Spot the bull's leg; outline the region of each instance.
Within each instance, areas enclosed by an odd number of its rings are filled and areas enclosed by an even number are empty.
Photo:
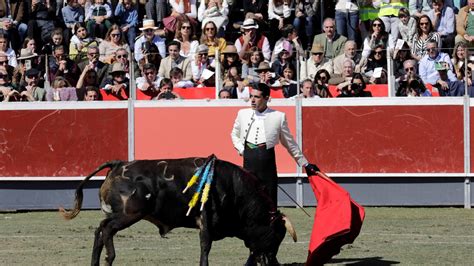
[[[210,250],[212,246],[212,240],[210,235],[209,230],[208,220],[205,214],[205,212],[203,212],[201,216],[200,233],[200,245],[201,249],[200,260],[200,265],[203,266],[208,266],[208,257]]]
[[[115,250],[113,240],[114,235],[118,232],[132,225],[142,219],[144,217],[141,215],[139,216],[124,216],[113,219],[105,220],[100,232],[100,236],[96,239],[97,241],[97,249],[98,253],[97,260],[99,260],[100,256],[100,252],[105,244],[106,256],[105,260],[107,265],[112,265],[115,258]],[[94,243],[94,248],[96,247],[96,243]],[[93,265],[95,262],[93,259]]]
[[[110,222],[110,219],[104,219],[96,230],[95,232],[95,236],[93,250],[92,254],[91,265],[96,265],[98,266],[100,261],[100,257],[104,244],[102,236],[102,231],[105,225],[109,222]]]

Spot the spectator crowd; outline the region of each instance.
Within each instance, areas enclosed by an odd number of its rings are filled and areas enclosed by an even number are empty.
[[[214,87],[219,81],[219,98],[247,98],[252,87],[260,82],[281,91],[285,98],[370,97],[369,84],[387,84],[391,74],[395,80],[396,96],[431,96],[432,88],[436,88],[440,96],[462,96],[467,92],[471,96],[474,58],[469,49],[474,46],[474,0],[339,0],[331,1],[309,0],[47,0],[0,0],[0,101],[68,101],[127,100],[134,89],[141,99],[178,99],[182,97],[173,88],[197,90],[203,87]]]

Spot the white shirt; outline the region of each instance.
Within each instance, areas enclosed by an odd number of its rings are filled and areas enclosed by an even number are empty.
[[[250,127],[248,135],[246,141],[253,144],[259,144],[264,143],[266,142],[264,122],[268,108],[263,112],[261,113],[257,111],[255,111],[253,119],[254,119]]]

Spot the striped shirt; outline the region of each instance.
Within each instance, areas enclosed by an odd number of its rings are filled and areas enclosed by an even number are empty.
[[[418,36],[418,34],[416,34],[413,40],[412,49],[412,54],[413,54],[417,56],[422,57],[426,54],[426,46],[429,41],[434,40],[438,43],[438,47],[441,47],[441,40],[440,35],[436,32],[431,32],[426,39],[423,39]]]

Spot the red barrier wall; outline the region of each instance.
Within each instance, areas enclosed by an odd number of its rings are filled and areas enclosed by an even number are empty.
[[[152,108],[144,107],[135,109],[135,159],[194,157],[198,156],[207,156],[214,152],[220,158],[242,166],[242,159],[233,147],[230,136],[235,118],[239,109],[248,108],[243,106],[213,107],[191,107],[166,107]],[[296,164],[280,144],[276,151],[278,169],[280,173],[296,173]],[[295,107],[271,107],[286,113],[290,128],[295,135]]]
[[[310,161],[314,161],[327,172],[347,173],[464,173],[463,134],[463,106],[435,105],[433,106],[347,106],[303,107],[303,150]]]
[[[0,175],[6,177],[29,176],[33,177],[50,176],[85,176],[98,166],[106,161],[114,159],[127,159],[128,144],[127,139],[127,109],[94,110],[81,110],[23,110],[19,111],[9,110],[0,111],[1,116],[0,123]]]

